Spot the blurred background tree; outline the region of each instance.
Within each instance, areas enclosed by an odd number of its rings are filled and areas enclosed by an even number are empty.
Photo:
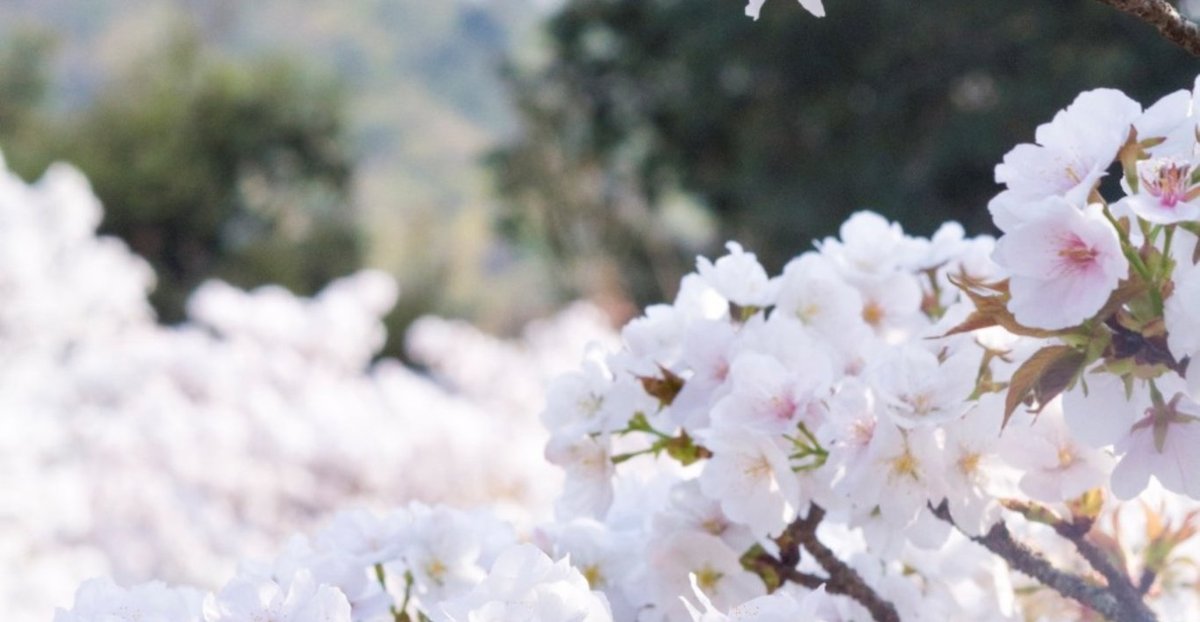
[[[21,145],[40,150],[44,134],[49,130],[44,107],[52,77],[49,61],[54,52],[55,44],[54,36],[46,30],[31,28],[15,31],[0,43],[0,145]],[[42,156],[29,153],[28,149],[11,149],[4,154],[9,165],[21,170],[29,169],[28,159],[39,160]]]
[[[1143,102],[1190,85],[1200,64],[1133,19],[1093,2],[929,0],[917,6],[906,0],[829,0],[829,18],[815,19],[791,1],[769,1],[759,22],[739,18],[742,0],[567,0],[546,24],[550,53],[539,66],[514,68],[510,79],[524,126],[517,139],[492,156],[500,188],[508,200],[504,221],[510,234],[561,258],[560,281],[576,288],[613,288],[612,277],[641,304],[668,296],[698,251],[716,253],[719,240],[738,239],[774,269],[836,228],[851,212],[869,207],[901,222],[910,231],[927,235],[940,221],[957,220],[976,233],[989,231],[988,199],[997,192],[992,170],[1010,147],[1033,139],[1033,131],[1082,90],[1104,86],[1120,88]],[[690,235],[679,224],[682,205],[709,218],[716,236]],[[608,280],[593,278],[599,261]]]
[[[152,264],[159,278],[151,299],[163,321],[181,320],[187,295],[205,278],[220,278],[245,287],[277,282],[299,293],[310,293],[361,265],[360,229],[348,193],[353,163],[347,145],[341,93],[334,82],[319,78],[292,62],[274,56],[237,63],[204,49],[195,31],[179,26],[169,43],[139,61],[105,87],[84,111],[58,119],[40,108],[51,47],[42,36],[23,35],[8,45],[1,82],[17,85],[13,92],[25,94],[0,113],[20,135],[5,136],[15,171],[34,178],[53,160],[69,161],[85,172],[106,209],[101,231],[121,237]]]
[[[515,129],[515,116],[499,72],[503,59],[537,46],[533,32],[545,10],[543,0],[445,0],[262,0],[257,2],[173,0],[122,1],[16,0],[0,4],[0,144],[10,165],[26,179],[35,179],[52,159],[70,160],[88,175],[106,207],[105,231],[119,235],[153,262],[160,278],[154,300],[164,320],[177,320],[185,294],[202,278],[222,277],[246,287],[271,280],[306,294],[329,278],[366,264],[396,274],[403,291],[398,309],[389,318],[389,354],[401,354],[404,329],[413,317],[432,312],[465,317],[492,331],[511,331],[560,302],[545,287],[540,258],[509,243],[493,231],[494,196],[480,157]]]

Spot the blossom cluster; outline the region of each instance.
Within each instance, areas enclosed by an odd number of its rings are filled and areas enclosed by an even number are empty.
[[[1200,439],[1200,370],[1190,370],[1189,361],[1200,355],[1200,254],[1197,235],[1200,231],[1200,80],[1195,90],[1174,92],[1145,109],[1117,90],[1101,89],[1084,93],[1050,122],[1038,128],[1036,144],[1021,145],[1009,152],[995,174],[1006,187],[988,206],[1002,232],[995,258],[1006,272],[1008,292],[985,300],[1005,300],[1016,332],[1057,342],[1024,368],[1046,395],[1032,395],[1039,405],[1066,388],[1062,409],[1073,436],[1093,448],[1109,448],[1118,461],[1110,476],[1113,493],[1126,500],[1137,496],[1153,477],[1171,491],[1200,500],[1200,454],[1194,451]],[[1113,168],[1116,183],[1100,184]]]
[[[624,348],[595,358],[551,387],[544,419],[552,434],[546,457],[564,468],[568,482],[557,509],[561,520],[588,517],[650,552],[632,568],[611,575],[640,577],[607,591],[613,605],[662,612],[669,620],[688,620],[675,599],[689,573],[718,607],[732,607],[784,582],[813,583],[819,569],[834,578],[835,564],[818,564],[807,577],[791,577],[785,548],[818,521],[835,532],[822,535],[903,619],[1039,619],[1042,610],[1073,611],[1077,604],[1048,604],[1047,590],[1029,591],[976,542],[1008,536],[996,528],[1024,530],[1048,556],[1062,547],[1038,523],[1072,536],[1085,558],[1099,540],[1120,568],[1101,560],[1081,571],[1105,574],[1112,590],[1140,575],[1151,604],[1164,619],[1191,619],[1200,613],[1191,524],[1200,490],[1200,376],[1187,363],[1200,353],[1200,119],[1198,90],[1174,92],[1146,109],[1117,90],[1088,91],[1036,132],[1037,143],[1015,147],[995,172],[1004,189],[989,205],[1002,237],[967,238],[956,224],[946,224],[929,239],[912,237],[877,215],[861,212],[774,277],[736,243],[716,262],[701,258],[673,304],[653,306],[622,330]],[[1160,549],[1162,532],[1122,532],[1123,500],[1153,498],[1181,525]],[[837,597],[848,620],[881,615],[868,599]],[[1159,525],[1161,511],[1148,511],[1136,521]]]
[[[912,236],[880,216],[862,211],[774,276],[735,242],[719,259],[700,258],[672,303],[656,305],[621,329],[619,345],[588,347],[583,364],[549,385],[541,418],[548,436],[544,454],[565,476],[551,520],[518,537],[487,518],[416,505],[387,515],[343,514],[311,541],[296,541],[272,564],[244,567],[229,586],[207,596],[151,585],[123,590],[106,583],[86,584],[61,621],[96,619],[135,607],[185,607],[206,622],[263,615],[290,620],[635,620],[642,622],[803,619],[824,620],[1194,620],[1200,613],[1200,455],[1200,379],[1189,363],[1200,354],[1200,161],[1200,85],[1143,107],[1116,90],[1089,91],[1036,131],[1036,142],[1012,149],[995,172],[1004,189],[989,205],[1001,237],[969,237],[953,222],[927,238]],[[473,376],[470,359],[446,355],[442,373],[462,381]]]
[[[519,340],[502,341],[456,323],[427,317],[412,328],[413,358],[424,363],[435,379],[389,360],[373,361],[385,337],[380,319],[396,299],[396,285],[385,275],[368,271],[337,281],[310,301],[273,286],[245,292],[215,281],[202,286],[188,302],[189,321],[174,327],[158,326],[145,297],[154,280],[149,266],[115,239],[95,235],[103,212],[82,175],[67,166],[55,166],[34,186],[0,170],[0,475],[0,606],[10,621],[43,620],[55,605],[65,605],[81,579],[104,574],[126,584],[157,578],[212,587],[226,576],[240,557],[267,554],[292,532],[314,528],[347,504],[391,505],[410,498],[465,506],[494,505],[499,513],[524,525],[548,515],[560,477],[539,455],[546,436],[537,420],[539,383],[564,369],[587,340],[613,339],[598,311],[582,304],[530,327]]]
[[[567,620],[590,622],[612,620],[604,596],[591,590],[585,577],[565,559],[554,561],[533,545],[516,543],[511,528],[489,516],[415,503],[383,515],[362,511],[339,514],[311,539],[295,537],[282,554],[267,563],[243,564],[234,578],[218,590],[202,595],[198,590],[151,583],[125,590],[102,578],[81,585],[71,611],[59,610],[54,622],[108,622],[112,620],[158,620],[174,622],[239,622],[247,620],[274,620],[290,622],[350,622],[354,620],[432,620],[436,622],[465,622],[477,620]]]

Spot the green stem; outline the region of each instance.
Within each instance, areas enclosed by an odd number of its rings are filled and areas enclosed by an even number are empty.
[[[663,445],[659,442],[648,448],[632,452],[614,455],[611,457],[611,461],[614,465],[622,463],[638,456],[656,453],[662,451]]]
[[[396,617],[396,622],[410,622],[410,618],[407,611],[411,596],[411,592],[414,582],[411,572],[405,571],[405,588],[403,602],[399,609],[399,613]],[[419,611],[418,615],[424,617]]]
[[[405,576],[406,580],[404,603],[398,610],[394,604],[390,607],[390,612],[395,622],[410,622],[410,619],[406,611],[412,582],[411,574],[406,572]],[[386,593],[387,588],[386,583],[386,574],[382,563],[376,563],[374,566],[375,575],[380,585]]]
[[[1113,216],[1108,207],[1104,205],[1103,214],[1118,233],[1123,253],[1133,268],[1148,286],[1153,308],[1158,315],[1162,314],[1163,305],[1160,292],[1156,284],[1156,280],[1152,272],[1145,263],[1137,250],[1133,246],[1128,234]]]
[[[1123,252],[1139,275],[1148,282],[1152,282],[1152,276],[1147,266],[1133,247],[1131,240],[1128,233],[1112,215],[1106,205],[1103,210],[1104,215],[1117,232],[1120,240]]]
[[[624,430],[617,433],[622,434],[630,432],[645,432],[663,439],[670,439],[674,437],[658,430],[653,427],[648,421],[644,413],[638,411],[629,422]]]
[[[1159,277],[1165,280],[1168,276],[1168,272],[1170,265],[1170,255],[1173,238],[1176,227],[1172,225],[1166,228],[1163,249],[1159,267]]]
[[[1152,378],[1148,380],[1148,384],[1153,404],[1157,409],[1164,409],[1166,404],[1164,397]]]

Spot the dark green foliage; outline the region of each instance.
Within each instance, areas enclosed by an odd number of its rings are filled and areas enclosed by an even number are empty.
[[[528,133],[494,157],[501,188],[510,202],[508,226],[518,237],[547,245],[565,258],[616,257],[631,291],[642,301],[663,297],[662,279],[643,279],[649,257],[667,253],[686,269],[693,251],[646,224],[654,218],[629,218],[630,204],[654,215],[664,194],[678,188],[698,196],[719,222],[719,238],[743,240],[772,270],[836,228],[851,212],[869,207],[900,221],[908,230],[928,235],[942,220],[960,220],[972,233],[990,230],[986,202],[996,191],[992,169],[1012,145],[1033,140],[1033,130],[1084,89],[1115,86],[1144,102],[1191,85],[1200,65],[1132,19],[1091,1],[986,0],[827,0],[828,18],[814,19],[791,0],[769,0],[758,23],[742,17],[742,0],[571,0],[545,25],[554,51],[547,66],[514,74],[513,83]]]
[[[0,44],[0,148],[12,144],[35,144],[38,136],[46,131],[46,121],[43,109],[51,78],[48,60],[54,48],[54,38],[49,34],[39,30],[26,29],[17,31]],[[28,159],[27,155],[5,151],[5,156],[10,166],[21,168]]]
[[[65,160],[78,166],[90,179],[106,210],[101,231],[119,236],[154,266],[159,278],[152,300],[164,321],[181,320],[185,298],[203,279],[217,276],[244,287],[274,282],[300,293],[312,293],[330,279],[353,271],[360,263],[360,240],[348,199],[352,162],[344,143],[342,104],[337,88],[312,77],[293,64],[275,58],[243,63],[225,60],[203,50],[195,37],[185,32],[168,47],[107,86],[86,109],[66,116],[44,131],[40,142],[23,141],[5,149],[13,153],[37,154],[41,162],[26,162],[18,170],[27,175],[36,174],[51,160]]]

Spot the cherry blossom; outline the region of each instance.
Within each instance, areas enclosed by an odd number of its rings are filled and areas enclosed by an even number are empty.
[[[822,0],[800,0],[800,4],[808,11],[812,14],[818,17],[824,17],[825,14]],[[746,15],[757,20],[764,4],[766,0],[749,0],[745,10]]]
[[[553,561],[540,550],[530,545],[519,545],[507,550],[499,556],[486,577],[472,591],[458,599],[445,602],[432,614],[437,622],[505,622],[567,620],[582,622],[610,622],[612,618],[607,601],[602,594],[591,591],[584,576],[565,560]]]
[[[1086,200],[1093,187],[1104,174],[1126,140],[1132,125],[1142,113],[1141,106],[1119,91],[1111,89],[1096,89],[1081,94],[1049,123],[1038,126],[1036,134],[1037,144],[1020,144],[1004,156],[1004,163],[996,167],[996,181],[1008,187],[989,206],[998,227],[1006,232],[1039,213],[1038,200],[1050,197],[1060,197],[1077,204]]]
[[[1094,205],[1081,210],[1061,199],[1047,199],[1043,215],[1014,228],[997,242],[994,260],[1013,274],[1010,281],[1012,300],[1009,306],[1018,321],[1028,326],[1046,329],[1066,328],[1081,323],[1100,310],[1129,268],[1116,233],[1102,215],[1100,207]]]

